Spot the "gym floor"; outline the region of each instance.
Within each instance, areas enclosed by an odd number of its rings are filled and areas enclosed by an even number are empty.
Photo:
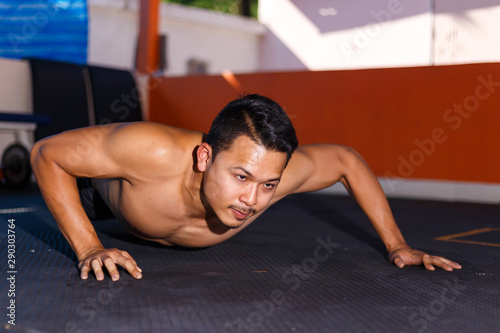
[[[3,261],[0,283],[1,331],[43,333],[83,332],[319,332],[499,332],[500,325],[500,205],[491,205],[390,199],[395,217],[409,244],[416,248],[458,261],[464,269],[451,272],[440,270],[432,272],[420,267],[397,268],[387,261],[385,249],[364,215],[353,200],[347,197],[318,194],[305,194],[290,196],[270,208],[258,221],[225,243],[206,249],[169,248],[136,239],[125,232],[116,220],[99,221],[95,226],[104,245],[128,251],[143,270],[143,278],[137,281],[122,271],[120,281],[80,280],[73,252],[59,231],[36,186],[20,190],[0,189],[1,250]]]

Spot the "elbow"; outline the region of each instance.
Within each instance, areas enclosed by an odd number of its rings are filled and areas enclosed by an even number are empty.
[[[369,168],[367,164],[361,155],[355,149],[348,147],[344,147],[343,151],[338,157],[341,167],[342,165],[343,173],[342,171],[344,177],[348,177],[358,173],[360,170],[364,170]]]
[[[41,148],[41,144],[39,140],[38,142],[35,143],[31,149],[30,156],[30,162],[32,166],[33,169],[34,165],[35,167],[36,161],[40,153]]]
[[[363,159],[360,153],[355,150],[354,148],[350,147],[345,147],[346,151],[346,153],[352,157],[356,158],[357,159],[363,160]]]
[[[352,167],[360,163],[360,162],[364,163],[364,160],[362,156],[353,148],[345,146],[344,148],[343,146],[343,151],[338,157],[342,164],[347,166]]]
[[[33,146],[30,153],[30,161],[31,167],[35,176],[35,178],[40,164],[42,160],[44,147],[45,147],[45,144],[42,139],[41,141],[36,142]]]

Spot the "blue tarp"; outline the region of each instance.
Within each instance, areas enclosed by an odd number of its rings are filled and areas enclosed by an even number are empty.
[[[87,59],[88,31],[88,23],[87,6],[85,0],[0,0],[0,57],[13,58],[36,58],[84,64]]]

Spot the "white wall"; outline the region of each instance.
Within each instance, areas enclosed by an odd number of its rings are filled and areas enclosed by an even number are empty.
[[[259,20],[270,29],[264,40],[261,56],[261,65],[263,70],[326,70],[451,64],[478,62],[500,62],[500,40],[498,33],[500,29],[500,0],[367,0],[259,0]]]
[[[259,70],[259,56],[260,40],[265,32],[265,28],[255,20],[193,8],[171,4],[162,4],[160,33],[168,35],[168,66],[167,75],[185,75],[187,70],[187,60],[192,59],[208,62],[208,74],[219,74],[226,69],[234,73],[242,73],[255,72]]]
[[[31,113],[33,108],[32,104],[31,89],[31,76],[30,67],[28,61],[12,59],[0,58],[0,112],[12,113],[29,114]]]
[[[359,0],[344,1],[336,0],[260,0],[259,5],[259,20],[269,28],[269,35],[265,38],[278,39],[289,50],[288,54],[267,48],[263,49],[262,65],[267,71],[280,64],[280,70],[302,69],[297,60],[309,70],[321,70],[429,65],[431,59],[432,21],[429,0],[422,1],[374,0],[367,1]],[[295,55],[294,60],[289,54]]]
[[[89,26],[88,45],[88,58],[87,63],[93,65],[128,70],[133,70],[138,33],[138,22],[137,1],[115,0],[88,0],[88,7]]]
[[[0,113],[31,114],[33,109],[30,67],[28,61],[0,58]],[[3,122],[0,121],[0,159],[6,148],[15,143],[21,144],[29,150],[34,142],[34,131],[36,127],[35,123]]]
[[[434,64],[439,65],[486,62],[500,62],[500,0],[483,0],[479,1],[469,0],[437,0],[436,3]]]
[[[261,24],[254,20],[173,4],[162,3],[159,15],[159,33],[167,35],[167,59],[168,67],[164,74],[171,76],[187,75],[187,63],[189,59],[194,59],[207,62],[209,74],[219,74],[226,69],[235,73],[254,72],[259,69],[259,42],[266,29]],[[114,1],[106,0],[89,0],[89,49],[88,64],[128,69],[133,69],[138,32],[138,21],[137,0],[118,0]]]

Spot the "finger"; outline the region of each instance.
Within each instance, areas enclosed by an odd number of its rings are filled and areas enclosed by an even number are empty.
[[[430,263],[426,262],[424,262],[424,265],[427,270],[431,271],[435,271],[435,267]]]
[[[439,267],[447,271],[453,271],[453,267],[451,266],[447,263],[442,260],[438,259],[436,259],[433,261],[435,266]]]
[[[113,281],[117,281],[119,278],[119,273],[115,264],[115,263],[111,257],[107,257],[104,261],[104,264],[111,277],[111,278]]]
[[[405,264],[403,260],[399,257],[397,257],[394,259],[394,263],[397,267],[402,268],[406,265]]]
[[[435,262],[437,261],[433,260],[434,258],[426,254],[427,255],[422,256],[422,262],[423,264],[427,270],[434,271],[435,269],[433,263],[437,263]],[[438,263],[439,265],[439,262]]]
[[[450,270],[457,269],[461,269],[462,267],[461,265],[457,263],[442,257],[438,257],[438,258],[450,267],[453,268]]]
[[[461,267],[458,263],[454,262],[442,257],[434,257],[433,260],[435,265],[445,270],[449,271],[453,271],[453,269],[461,269]]]
[[[100,281],[104,279],[104,274],[102,270],[102,265],[101,261],[95,258],[91,260],[90,265],[96,276],[96,279]]]
[[[118,264],[126,269],[134,278],[138,279],[142,278],[142,273],[141,275],[142,270],[138,269],[137,265],[133,259],[132,260],[125,257],[122,257],[117,260],[117,264]]]
[[[81,273],[80,271],[80,275],[81,279],[85,279],[84,280],[88,278],[88,274],[90,270],[90,268],[88,264],[84,264],[82,261],[79,266]]]
[[[135,260],[132,257],[127,251],[119,251],[121,255],[132,261],[133,261],[134,264],[136,264]]]
[[[132,261],[133,265],[135,265],[136,269],[140,272],[142,272],[142,269],[139,268],[136,261],[135,261],[129,253],[125,251],[121,251],[122,256],[123,256]]]

